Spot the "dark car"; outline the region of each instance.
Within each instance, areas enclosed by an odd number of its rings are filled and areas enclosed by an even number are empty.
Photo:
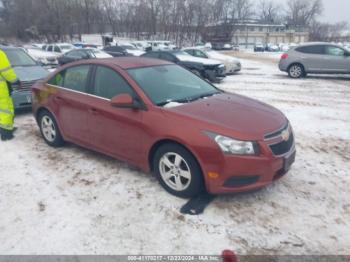
[[[78,49],[70,51],[59,57],[58,60],[59,64],[62,65],[76,61],[86,59],[106,58],[110,58],[114,57],[105,52],[97,49],[91,48],[87,48],[85,49]]]
[[[131,56],[125,48],[120,46],[107,46],[103,48],[103,52],[104,51],[114,57],[120,57],[127,56]]]
[[[190,55],[184,51],[177,50],[173,51],[157,51],[145,53],[142,57],[146,57],[160,59],[168,61],[182,66],[186,68],[197,75],[212,82],[216,83],[222,81],[226,76],[225,72],[226,70],[225,66],[220,62],[216,60],[195,57]]]
[[[34,100],[33,111],[43,137],[47,144],[55,147],[63,145],[64,141],[72,142],[88,148],[128,162],[146,172],[152,171],[157,177],[160,183],[168,192],[181,197],[193,197],[206,190],[211,193],[224,193],[249,191],[263,187],[277,180],[287,173],[294,161],[295,155],[295,142],[291,126],[286,117],[277,109],[252,99],[222,91],[182,67],[166,61],[134,57],[126,58],[83,60],[60,68],[43,81],[37,83],[32,87]]]
[[[256,44],[254,47],[254,52],[264,52],[265,50],[265,46],[261,44]]]
[[[15,109],[21,109],[30,108],[32,105],[32,98],[30,88],[35,82],[46,77],[50,73],[40,65],[21,48],[4,46],[0,46],[0,48],[7,56],[18,78],[21,82],[21,86],[12,85],[13,91],[14,89],[12,96]]]

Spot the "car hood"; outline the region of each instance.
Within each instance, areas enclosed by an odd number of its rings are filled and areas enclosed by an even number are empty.
[[[237,63],[241,62],[237,58],[222,54],[214,54],[208,53],[209,57],[212,59],[214,59],[226,62],[233,63]]]
[[[23,82],[35,81],[41,79],[45,78],[49,73],[47,70],[40,66],[22,66],[24,67],[17,66],[19,67],[14,67],[14,70],[16,74],[18,79]]]
[[[27,51],[29,55],[35,58],[55,58],[58,56],[51,52],[49,52],[38,50],[32,49],[28,49]]]
[[[216,132],[239,139],[246,140],[262,140],[266,134],[270,133],[279,129],[285,125],[287,121],[286,117],[278,110],[264,103],[239,95],[224,93],[190,103],[175,107],[165,109],[165,111],[188,117],[192,120],[198,120],[202,122],[204,128],[208,131]]]
[[[176,57],[181,60],[179,61],[186,62],[190,62],[201,63],[205,65],[216,65],[221,64],[221,62],[217,60],[202,58],[196,57],[189,55],[178,55]]]

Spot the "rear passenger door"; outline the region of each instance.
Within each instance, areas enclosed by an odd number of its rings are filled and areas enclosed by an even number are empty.
[[[305,68],[306,72],[313,72],[317,73],[326,71],[326,65],[325,46],[323,45],[311,45],[309,46],[303,46],[296,49],[299,53],[300,59]]]
[[[53,94],[53,100],[56,116],[60,125],[61,130],[68,139],[84,145],[89,143],[88,116],[88,112],[89,108],[87,104],[88,91],[88,87],[91,70],[91,66],[87,65],[80,65],[71,67],[57,74],[50,80],[48,84],[56,88]]]

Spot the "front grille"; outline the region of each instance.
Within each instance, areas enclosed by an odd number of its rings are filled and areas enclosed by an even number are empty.
[[[270,145],[270,149],[272,150],[273,154],[277,156],[285,154],[289,152],[292,148],[294,144],[294,137],[293,133],[291,133],[289,138],[287,141],[283,141],[279,143],[272,145]]]
[[[13,85],[14,90],[19,91],[25,91],[29,90],[32,86],[33,85],[35,84],[36,80],[34,81],[25,81],[21,82],[21,86],[20,87],[16,85]]]
[[[232,177],[225,181],[224,186],[227,187],[235,188],[240,187],[247,186],[253,184],[254,184],[259,180],[259,176],[248,176],[244,177]]]
[[[265,138],[266,139],[268,139],[280,136],[282,133],[284,131],[289,128],[289,124],[287,123],[285,126],[280,129],[276,131],[266,135]]]

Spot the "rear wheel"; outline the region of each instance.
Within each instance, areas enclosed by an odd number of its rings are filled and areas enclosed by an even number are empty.
[[[53,147],[59,147],[63,145],[64,141],[62,137],[56,121],[52,114],[48,111],[45,110],[40,113],[38,119],[40,130],[42,135],[44,139],[47,144]]]
[[[304,77],[306,73],[303,66],[300,64],[294,64],[290,66],[288,70],[288,73],[291,78],[296,78],[294,79]]]
[[[189,198],[199,195],[204,189],[204,184],[201,169],[198,163],[192,154],[187,150],[181,146],[176,144],[165,144],[158,149],[153,159],[153,168],[158,180],[164,189],[173,195],[184,198]]]

